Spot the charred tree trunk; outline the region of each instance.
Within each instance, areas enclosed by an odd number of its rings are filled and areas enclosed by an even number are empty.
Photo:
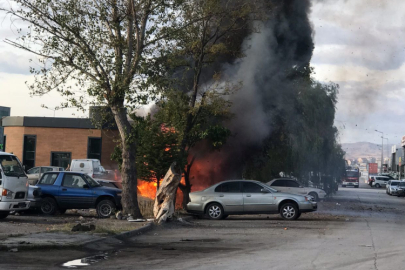
[[[179,184],[181,180],[181,175],[180,170],[176,170],[176,163],[174,162],[170,167],[164,178],[160,187],[156,195],[154,206],[154,214],[156,221],[160,222],[167,221],[167,219],[171,219],[174,213],[175,209],[175,202],[176,192]]]
[[[136,142],[132,139],[130,135],[132,130],[132,127],[128,120],[125,108],[116,106],[111,108],[121,137],[122,160],[121,173],[123,190],[122,188],[122,196],[121,201],[123,209],[123,213],[131,215],[134,218],[143,218],[139,208],[137,197],[137,173],[135,164],[136,158]]]

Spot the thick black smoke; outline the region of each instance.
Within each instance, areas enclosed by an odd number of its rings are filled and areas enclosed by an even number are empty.
[[[204,169],[196,168],[190,172],[198,180],[195,184],[203,178],[209,179],[210,184],[223,180],[243,177],[243,164],[262,149],[263,140],[271,134],[274,112],[285,114],[287,119],[294,119],[294,99],[291,95],[296,95],[298,85],[293,84],[291,77],[294,72],[303,71],[308,68],[312,55],[314,46],[313,39],[313,31],[308,17],[310,12],[311,4],[309,0],[273,0],[268,1],[270,5],[269,18],[266,22],[257,23],[254,27],[258,27],[259,31],[244,38],[242,46],[246,56],[234,63],[225,62],[222,66],[223,71],[235,82],[242,81],[244,87],[231,97],[233,104],[232,109],[235,116],[229,125],[233,135],[221,151],[198,157],[202,162],[207,164]],[[211,168],[211,172],[207,174],[207,168]]]

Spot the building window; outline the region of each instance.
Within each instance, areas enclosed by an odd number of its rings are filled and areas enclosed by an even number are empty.
[[[62,168],[67,169],[71,162],[71,153],[69,152],[52,152],[51,155],[51,166],[61,167]]]
[[[6,136],[4,136],[3,139],[3,151],[6,152]]]
[[[34,167],[35,165],[36,142],[36,136],[34,135],[26,135],[24,136],[23,155],[23,165],[25,165],[25,169],[27,170]]]
[[[87,158],[90,159],[96,159],[101,160],[101,149],[102,143],[101,138],[90,138],[92,137],[88,138],[88,147]]]

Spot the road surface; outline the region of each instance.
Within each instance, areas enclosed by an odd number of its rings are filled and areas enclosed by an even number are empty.
[[[244,216],[230,216],[227,220],[215,221],[200,219],[193,220],[191,224],[172,224],[160,227],[143,235],[129,239],[120,244],[107,247],[98,247],[98,251],[88,248],[73,250],[50,250],[11,252],[0,252],[0,269],[62,269],[61,265],[67,261],[90,262],[90,266],[83,266],[83,269],[230,269],[377,269],[404,269],[405,239],[405,199],[390,196],[385,193],[385,189],[372,189],[363,183],[359,188],[341,188],[333,198],[319,204],[319,212],[304,214],[298,221],[284,221],[278,215]],[[103,255],[84,260],[80,258],[97,255]]]

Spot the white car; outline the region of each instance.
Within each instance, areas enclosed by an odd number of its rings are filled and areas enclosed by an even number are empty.
[[[85,173],[86,174],[93,178],[101,178],[108,173],[106,171],[101,165],[99,160],[97,159],[73,159],[70,166],[70,171],[77,172]]]
[[[402,181],[398,180],[389,180],[386,186],[386,193],[390,195],[397,195],[397,192],[398,188],[397,190],[398,184]]]
[[[376,175],[377,176],[372,176],[370,177],[372,181],[372,187],[380,188],[381,187],[386,187],[387,184],[389,180],[391,180],[390,178],[386,176],[382,176]]]
[[[299,182],[294,179],[286,178],[277,178],[279,179],[274,179],[266,184],[280,192],[287,193],[303,195],[309,195],[313,197],[315,201],[325,198],[326,194],[324,190],[316,188],[310,187],[303,187]]]

